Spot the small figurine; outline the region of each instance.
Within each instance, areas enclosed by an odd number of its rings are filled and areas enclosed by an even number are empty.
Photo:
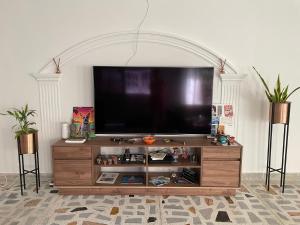
[[[102,160],[100,154],[98,157],[97,155],[96,162],[99,166],[100,164],[101,166]]]
[[[192,152],[191,152],[189,156],[190,162],[195,163],[197,161],[197,157],[196,153]]]
[[[177,183],[177,174],[175,173],[171,173],[171,182],[173,183]]]
[[[112,157],[113,164],[117,165],[118,163],[118,157],[114,155]]]
[[[189,157],[189,155],[186,149],[183,149],[183,152],[181,156],[184,160],[187,160]]]
[[[130,149],[126,148],[128,149],[125,149],[125,152],[124,157],[126,162],[130,162]]]
[[[223,145],[226,145],[228,141],[228,139],[226,135],[219,135],[218,140],[219,143]]]
[[[224,59],[219,58],[220,64],[219,71],[220,75],[223,74],[225,74],[225,71],[226,59],[222,60]]]
[[[106,161],[108,161],[108,165],[112,165],[112,159],[110,158]]]
[[[105,158],[103,161],[103,165],[106,166],[107,164],[107,160]]]
[[[178,162],[179,150],[178,148],[174,148],[173,151],[173,156],[174,162]]]
[[[135,156],[133,155],[131,155],[130,162],[135,162],[136,160]]]
[[[61,73],[60,68],[60,57],[56,63],[55,57],[54,59],[53,57],[53,61],[56,67],[56,72],[54,73],[59,74]]]
[[[235,137],[233,136],[229,136],[228,139],[229,144],[232,144],[230,145],[234,144],[235,141]]]

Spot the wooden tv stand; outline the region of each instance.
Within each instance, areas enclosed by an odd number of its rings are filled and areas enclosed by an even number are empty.
[[[120,144],[112,142],[109,137],[98,137],[83,144],[67,144],[62,140],[58,141],[52,146],[53,154],[53,167],[54,183],[59,190],[59,194],[101,194],[120,195],[129,194],[152,195],[234,195],[240,186],[241,178],[242,146],[238,143],[228,146],[222,146],[213,144],[204,137],[192,137],[172,138],[175,142],[165,143],[162,139],[157,140],[154,144],[150,145],[141,144]],[[198,155],[196,162],[192,162],[189,160],[179,160],[175,163],[159,163],[151,164],[148,160],[148,152],[158,149],[167,147],[183,147],[191,149]],[[146,159],[144,164],[128,164],[106,165],[98,165],[96,162],[97,155],[104,151],[118,151],[123,155],[124,148],[137,149],[145,154]],[[196,183],[183,184],[170,183],[163,186],[155,186],[148,181],[153,177],[161,175],[170,177],[172,171],[179,170],[183,168],[190,168],[198,173],[199,178]],[[96,181],[101,172],[111,170],[120,172],[120,175],[133,173],[135,169],[141,170],[145,177],[145,184],[121,184],[119,177],[114,184],[97,184]],[[124,172],[127,170],[131,170],[131,172]]]

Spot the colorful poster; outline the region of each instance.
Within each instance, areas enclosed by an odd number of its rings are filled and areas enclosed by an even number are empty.
[[[95,135],[94,109],[93,107],[73,107],[73,120],[72,124],[73,128],[72,134],[73,133],[72,137],[94,137]]]

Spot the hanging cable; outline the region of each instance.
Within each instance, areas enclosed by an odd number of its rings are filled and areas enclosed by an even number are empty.
[[[3,176],[5,180],[5,182],[3,183],[0,182],[0,188],[5,188],[7,184],[7,176],[5,175]]]
[[[2,184],[0,180],[0,190],[5,191],[5,190],[9,190],[11,187],[15,186],[16,183],[18,178],[17,176],[12,179],[12,181],[9,181],[8,177],[5,175],[1,176],[4,178],[4,182]]]
[[[8,185],[8,180],[6,175],[3,176],[5,181],[2,183],[0,181],[0,189],[6,189]]]
[[[129,63],[132,59],[137,54],[138,46],[138,41],[141,28],[144,22],[145,21],[149,11],[149,0],[146,0],[147,5],[145,13],[140,23],[138,24],[137,29],[135,43],[132,55],[129,57],[125,64],[127,67]]]

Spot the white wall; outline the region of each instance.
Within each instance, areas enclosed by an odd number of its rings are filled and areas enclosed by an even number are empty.
[[[267,117],[268,104],[261,85],[250,66],[255,65],[270,83],[274,84],[275,76],[280,72],[283,81],[293,87],[300,85],[298,70],[300,50],[298,43],[300,36],[300,4],[299,0],[281,1],[268,0],[260,1],[232,0],[222,1],[212,0],[208,1],[200,0],[181,1],[177,0],[149,0],[150,4],[149,14],[141,29],[175,34],[200,43],[225,57],[238,68],[239,72],[249,74],[242,87],[240,108],[241,118],[239,124],[239,140],[244,146],[243,172],[264,172],[266,157]],[[0,113],[11,107],[19,107],[27,103],[33,108],[39,110],[37,82],[28,74],[37,72],[50,59],[71,46],[79,42],[101,34],[135,29],[145,12],[146,0],[110,1],[91,0],[87,1],[72,0],[24,1],[0,0],[0,19],[1,23],[0,38]],[[132,44],[122,44],[100,49],[75,59],[62,69],[64,75],[61,80],[62,94],[62,120],[69,120],[73,105],[91,105],[93,101],[91,86],[91,65],[123,65],[131,54],[133,48]],[[201,61],[192,54],[170,47],[147,44],[140,44],[137,53],[130,65],[203,65]],[[14,122],[4,117],[0,117],[0,173],[17,173],[17,155],[16,142],[10,129]],[[300,124],[300,92],[291,97],[292,107],[287,172],[300,172],[297,130]],[[41,165],[42,172],[51,172],[51,160],[48,153],[49,149],[40,149]],[[275,130],[274,137],[276,144],[280,140],[282,132]],[[279,161],[281,149],[277,148],[274,160]]]

